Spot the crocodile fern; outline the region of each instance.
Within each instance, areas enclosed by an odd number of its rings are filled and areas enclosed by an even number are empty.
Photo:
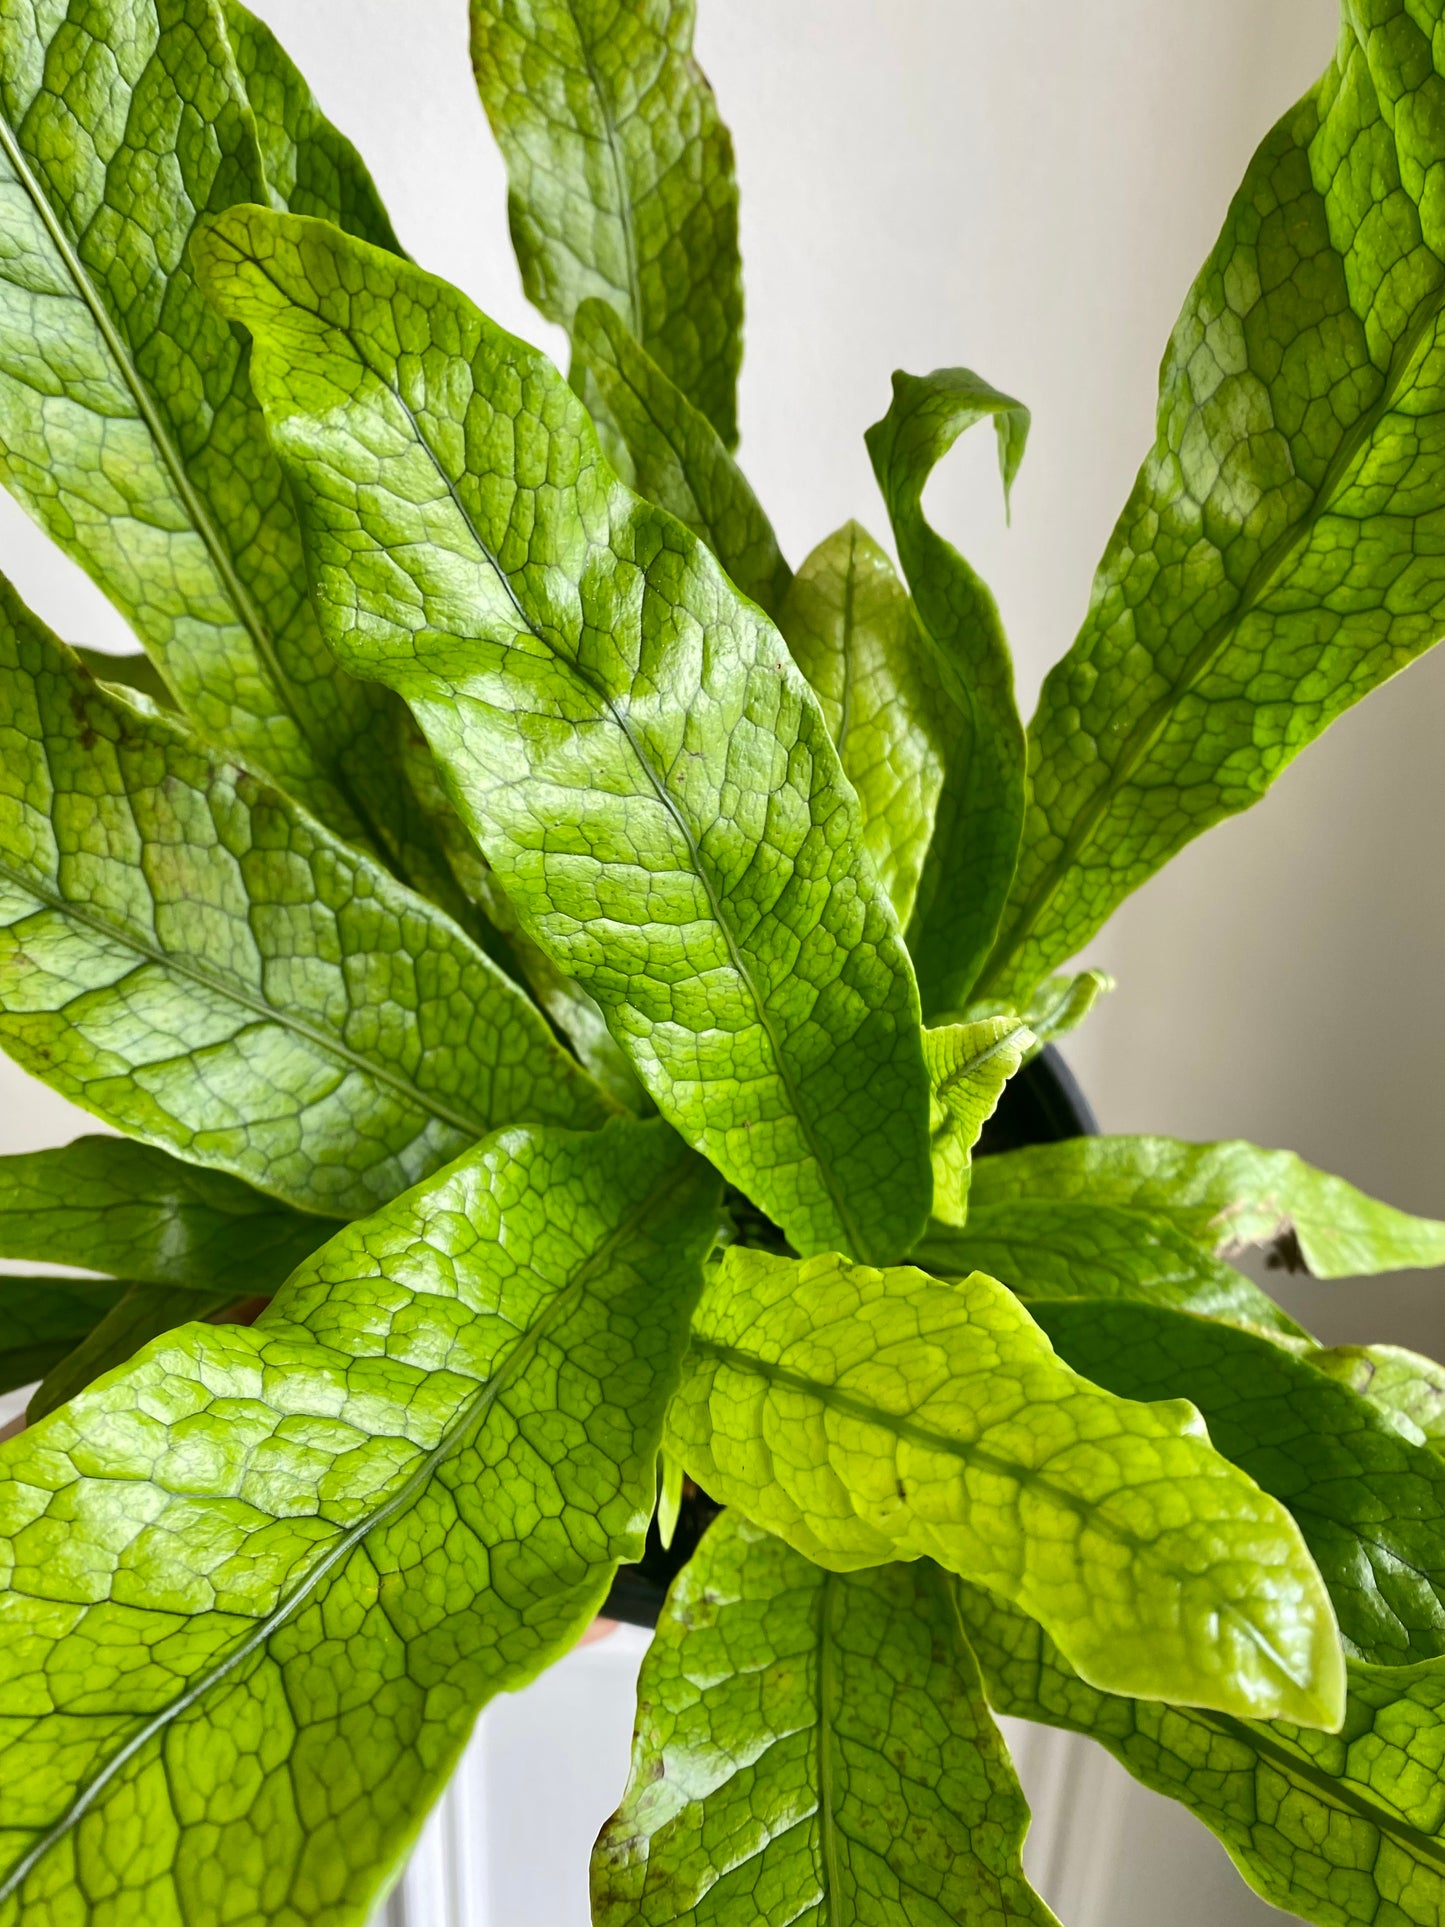
[[[691,1486],[726,1508],[677,1576],[643,1674],[632,1781],[593,1861],[599,1923],[1052,1921],[1019,1860],[1028,1814],[989,1707],[1087,1732],[1213,1827],[1261,1893],[1321,1927],[1445,1918],[1437,1765],[1445,1755],[1445,1372],[1408,1352],[1322,1349],[1230,1260],[1279,1236],[1320,1277],[1445,1263],[1445,1224],[1409,1217],[1278,1150],[1095,1137],[985,1155],[988,1119],[1043,1046],[1084,1019],[1104,980],[1066,967],[1122,898],[1210,822],[1250,804],[1337,714],[1445,634],[1445,341],[1445,0],[1349,0],[1336,60],[1256,155],[1165,356],[1157,439],[1102,563],[1088,620],[1023,727],[1002,619],[986,585],[921,507],[928,474],[969,427],[992,425],[1006,491],[1025,453],[1028,410],[967,368],[899,375],[867,442],[897,558],[851,521],[792,569],[735,457],[742,298],[731,140],[691,52],[691,0],[472,0],[472,62],[511,177],[511,225],[527,293],[572,339],[567,375],[406,256],[361,160],[266,27],[235,0],[64,0],[0,17],[0,478],[127,617],[144,653],[127,661],[70,647],[0,584],[0,1046],[117,1133],[0,1161],[0,1257],[88,1274],[0,1278],[3,1386],[32,1385],[28,1426],[0,1447],[0,1927],[361,1923],[398,1867],[483,1705],[567,1651]]]

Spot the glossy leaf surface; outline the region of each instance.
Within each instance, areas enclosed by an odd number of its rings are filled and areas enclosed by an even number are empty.
[[[961,1632],[949,1581],[925,1561],[842,1576],[824,1571],[731,1511],[719,1518],[673,1588],[641,1672],[631,1778],[619,1812],[603,1827],[592,1861],[596,1927],[755,1927],[759,1921],[888,1927],[901,1919],[989,1927],[1057,1924],[1025,1882],[1018,1857],[1029,1814]]]
[[[1031,1197],[995,1204],[980,1203],[975,1190],[962,1230],[934,1223],[910,1255],[912,1261],[941,1276],[962,1277],[977,1269],[997,1278],[1028,1300],[1070,1299],[1117,1300],[1161,1305],[1296,1341],[1308,1341],[1308,1334],[1282,1311],[1252,1280],[1201,1249],[1200,1244],[1168,1219],[1084,1200]]]
[[[866,844],[904,927],[911,917],[927,853],[956,719],[932,665],[908,596],[885,553],[856,522],[849,522],[811,551],[794,578],[778,619],[791,653],[817,695],[844,770],[859,796]]]
[[[125,1293],[126,1285],[113,1280],[96,1280],[0,1273],[0,1392],[7,1392],[42,1378],[82,1342]]]
[[[621,1107],[644,1112],[649,1104],[625,1052],[611,1035],[599,1006],[575,981],[564,974],[525,929],[473,837],[453,807],[425,737],[409,712],[403,712],[400,723],[401,756],[409,785],[434,828],[456,884],[473,910],[480,912],[480,939],[490,955],[514,980],[526,982],[534,998],[596,1082]]]
[[[1348,1651],[1371,1662],[1395,1666],[1445,1654],[1445,1464],[1422,1444],[1409,1442],[1366,1400],[1261,1337],[1158,1306],[1041,1302],[1030,1309],[1067,1362],[1120,1396],[1146,1400],[1188,1397],[1202,1412],[1214,1446],[1290,1509],[1328,1586]]]
[[[1350,1663],[1346,1723],[1337,1735],[1097,1692],[1078,1677],[1040,1627],[982,1591],[959,1587],[964,1623],[993,1707],[1004,1713],[1086,1733],[1106,1747],[1143,1784],[1182,1803],[1221,1838],[1244,1877],[1266,1900],[1321,1927],[1436,1927],[1445,1913],[1445,1814],[1440,1795],[1445,1765],[1445,1660],[1396,1669]]]
[[[399,255],[403,253],[373,180],[352,143],[324,116],[310,88],[266,24],[235,0],[222,0],[227,36],[254,119],[269,203],[281,210],[331,221],[349,233]],[[328,675],[354,710],[360,734],[343,755],[346,773],[359,792],[372,831],[398,875],[438,903],[486,947],[485,903],[479,905],[452,874],[451,852],[466,835],[433,774],[419,769],[426,748],[408,758],[397,747],[416,731],[402,704],[373,686],[355,682],[327,656]]]
[[[580,305],[573,324],[574,382],[581,367],[589,384],[581,393],[599,392],[608,422],[623,441],[631,468],[630,481],[637,491],[684,522],[712,550],[737,587],[776,619],[791,577],[766,513],[715,428],[647,354],[609,303],[591,298]]]
[[[155,1337],[193,1321],[207,1319],[227,1305],[230,1294],[202,1293],[189,1288],[132,1283],[79,1343],[49,1369],[27,1405],[25,1418],[32,1424],[80,1392],[100,1376],[126,1362]]]
[[[125,1368],[0,1448],[6,1640],[0,1655],[0,1923],[60,1927],[80,1917],[125,1927],[244,1918],[361,1926],[379,1884],[412,1838],[489,1695],[523,1682],[574,1640],[605,1595],[617,1559],[638,1556],[653,1501],[657,1440],[716,1206],[716,1182],[661,1124],[616,1123],[598,1134],[519,1128],[494,1134],[442,1174],[332,1239],[251,1327],[192,1325],[151,1345]]]
[[[94,682],[73,656],[0,587],[0,1044],[28,1070],[121,1129],[243,1178],[295,1206],[338,1216],[358,1215],[428,1174],[490,1128],[516,1118],[593,1125],[608,1114],[602,1095],[555,1042],[537,1010],[447,918],[261,781],[207,750],[172,719],[142,714]]]
[[[1224,1255],[1291,1236],[1305,1267],[1318,1278],[1350,1277],[1445,1263],[1445,1222],[1413,1216],[1367,1196],[1344,1180],[1319,1171],[1291,1152],[1257,1147],[1239,1139],[1199,1145],[1161,1137],[1098,1136],[1027,1148],[982,1161],[975,1174],[974,1199],[979,1204],[1078,1199],[1167,1219],[1205,1249]]]
[[[256,337],[252,371],[273,433],[305,504],[314,592],[333,647],[347,666],[393,683],[425,729],[459,807],[530,935],[599,1002],[662,1113],[785,1230],[795,1247],[894,1256],[917,1236],[928,1207],[927,1093],[913,979],[890,906],[861,850],[858,815],[815,702],[776,633],[689,531],[624,488],[605,464],[582,406],[546,359],[503,333],[446,284],[314,223],[237,209],[203,237],[207,279],[218,302]]]
[[[61,1147],[0,1158],[0,1257],[81,1267],[144,1283],[242,1295],[270,1293],[338,1227],[331,1220],[292,1209],[223,1173],[182,1161],[157,1148],[121,1138],[91,1136]]]
[[[1029,412],[966,369],[942,369],[922,378],[895,372],[891,409],[867,434],[867,444],[921,626],[931,646],[931,666],[942,691],[942,725],[947,754],[926,863],[907,930],[926,1017],[953,1011],[965,1004],[993,938],[1013,876],[1025,808],[1025,739],[1014,695],[1011,655],[993,596],[957,550],[934,530],[922,511],[922,493],[932,469],[968,427],[991,419],[996,429],[1005,497],[1013,483],[1027,440]]]
[[[881,1273],[831,1256],[801,1262],[733,1246],[709,1272],[680,1389],[668,1415],[669,1441],[699,1485],[821,1563],[840,1571],[925,1555],[998,1590],[1041,1618],[1084,1674],[1110,1687],[1330,1725],[1338,1718],[1344,1673],[1337,1631],[1321,1581],[1287,1512],[1211,1449],[1196,1411],[1181,1401],[1146,1406],[1112,1397],[1068,1369],[1012,1293],[981,1274],[947,1285],[907,1267]]]
[[[510,227],[527,295],[547,318],[570,327],[580,301],[593,296],[607,301],[676,386],[712,422],[728,448],[736,443],[736,379],[741,357],[742,285],[737,243],[737,193],[730,136],[720,120],[712,91],[692,56],[694,0],[648,0],[622,8],[607,0],[471,0],[472,58],[482,101],[508,165]]]
[[[208,308],[195,282],[189,245],[201,214],[268,195],[255,128],[217,7],[208,0],[69,0],[65,5],[0,14],[0,221],[7,239],[0,275],[0,478],[125,614],[201,731],[254,770],[267,770],[343,834],[396,843],[395,794],[375,745],[386,699],[336,672],[310,610],[296,513],[250,392],[244,339]]]
[[[1100,565],[1082,634],[1047,679],[1030,733],[1031,802],[1018,871],[984,987],[1016,1004],[1039,978],[1077,952],[1123,897],[1209,824],[1256,802],[1285,766],[1343,711],[1430,646],[1445,629],[1445,562],[1442,558],[1445,209],[1436,191],[1445,49],[1439,5],[1356,0],[1345,6],[1337,54],[1318,84],[1278,122],[1255,156],[1174,331],[1163,365],[1157,437]]]
[[[933,1216],[949,1226],[960,1226],[966,1221],[973,1149],[1010,1079],[1019,1068],[1036,1040],[1012,1013],[925,1031],[925,1057],[930,1073],[930,1121],[934,1186]]]
[[[1445,1369],[1436,1362],[1404,1348],[1386,1345],[1323,1348],[1306,1354],[1309,1363],[1369,1401],[1408,1436],[1423,1438],[1437,1451],[1445,1451]]]

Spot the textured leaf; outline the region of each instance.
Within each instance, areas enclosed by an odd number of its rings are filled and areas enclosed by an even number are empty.
[[[778,620],[791,652],[817,695],[843,767],[858,794],[864,822],[864,840],[904,926],[912,914],[957,719],[933,669],[909,598],[883,551],[856,522],[850,522],[812,550],[793,581]]]
[[[1040,1627],[981,1591],[959,1586],[965,1628],[982,1670],[990,1701],[1000,1712],[1090,1734],[1145,1785],[1184,1804],[1220,1837],[1246,1880],[1267,1900],[1322,1927],[1438,1927],[1445,1913],[1445,1660],[1395,1670],[1351,1662],[1344,1729],[1336,1736],[1279,1723],[1263,1725],[1222,1714],[1103,1694],[1082,1683]]]
[[[858,845],[859,818],[816,705],[775,631],[680,523],[626,491],[602,460],[586,413],[547,360],[500,331],[448,286],[314,222],[237,209],[198,242],[214,296],[254,333],[253,378],[305,506],[314,592],[332,644],[346,666],[387,679],[406,697],[446,773],[457,803],[530,935],[600,1003],[663,1114],[784,1229],[795,1247],[891,1257],[917,1237],[928,1206],[927,1094],[914,984],[890,907]]]
[[[1398,1665],[1445,1654],[1445,1464],[1422,1444],[1408,1442],[1369,1402],[1263,1338],[1163,1307],[1090,1303],[1037,1303],[1029,1309],[1073,1368],[1122,1397],[1152,1400],[1187,1397],[1202,1411],[1214,1447],[1289,1508],[1328,1587],[1348,1651],[1374,1663]]]
[[[123,1295],[126,1285],[115,1281],[0,1273],[0,1391],[9,1391],[43,1377],[81,1342]]]
[[[369,835],[395,855],[406,835],[395,785],[375,739],[389,727],[387,698],[336,672],[310,609],[295,510],[249,389],[243,338],[209,310],[193,278],[189,244],[200,213],[268,197],[253,120],[213,0],[69,0],[63,5],[0,12],[0,222],[7,240],[0,268],[0,477],[56,541],[81,564],[129,620],[201,731],[253,770],[267,770],[345,836]]]
[[[554,1042],[541,1016],[448,919],[262,782],[204,749],[174,720],[143,715],[100,687],[3,587],[0,594],[0,1044],[27,1069],[120,1128],[246,1180],[298,1207],[346,1217],[369,1209],[450,1159],[486,1130],[513,1118],[595,1125],[607,1114],[601,1094]]]
[[[374,183],[354,145],[326,119],[308,85],[268,27],[237,0],[221,0],[226,34],[255,123],[265,181],[272,204],[284,211],[331,220],[350,233],[397,254],[403,253]]]
[[[1309,1336],[1252,1281],[1200,1248],[1199,1243],[1164,1217],[1086,1201],[1031,1197],[995,1204],[980,1204],[976,1186],[962,1230],[935,1223],[909,1256],[914,1263],[943,1276],[963,1277],[975,1269],[997,1278],[1030,1301],[1058,1299],[1119,1300],[1166,1306],[1306,1344]]]
[[[241,1295],[269,1294],[337,1228],[333,1221],[294,1210],[220,1172],[183,1162],[156,1148],[123,1139],[96,1136],[77,1139],[67,1146],[0,1158],[0,1257],[76,1266],[148,1284]]]
[[[1263,1149],[1238,1139],[1198,1145],[1160,1137],[1099,1136],[1028,1148],[981,1161],[974,1175],[974,1203],[991,1205],[1021,1201],[1082,1199],[1167,1219],[1204,1248],[1225,1256],[1279,1238],[1291,1237],[1305,1266],[1319,1279],[1355,1276],[1445,1263],[1445,1222],[1415,1217],[1366,1196],[1345,1181],[1314,1169],[1290,1151]]]
[[[600,1007],[578,984],[559,970],[545,951],[527,933],[482,852],[451,804],[425,736],[408,711],[402,713],[398,747],[412,792],[433,826],[459,889],[480,918],[479,937],[489,954],[514,980],[526,982],[536,1001],[596,1081],[620,1105],[642,1113],[652,1108],[625,1052],[610,1033]]]
[[[268,27],[236,0],[221,0],[227,35],[255,121],[266,188],[271,204],[285,211],[331,220],[346,231],[398,255],[403,253],[372,179],[352,143],[324,117],[308,85]],[[392,868],[413,886],[436,901],[486,947],[489,927],[452,872],[450,845],[466,836],[433,773],[421,795],[414,780],[422,761],[431,762],[425,744],[395,771],[396,741],[416,732],[403,704],[371,685],[355,683],[326,655],[327,672],[353,706],[362,736],[348,747],[344,760],[350,781],[365,783],[364,801]],[[512,958],[498,960],[510,971]]]
[[[398,255],[403,253],[371,177],[352,143],[324,117],[306,82],[268,28],[236,0],[222,0],[227,34],[255,118],[269,202],[281,210],[330,220],[348,232]],[[401,777],[392,770],[398,743],[418,734],[403,705],[373,686],[353,683],[327,656],[328,672],[368,710],[368,741],[353,745],[346,766],[369,772],[370,806],[383,817],[382,836],[392,866],[405,880],[440,904],[486,947],[489,934],[485,905],[470,897],[451,859],[457,843],[470,843],[437,779],[423,740],[401,759]],[[497,959],[511,972],[514,956]]]
[[[922,493],[932,469],[968,427],[991,418],[996,430],[1006,499],[1022,457],[1029,426],[1029,412],[966,369],[942,369],[922,378],[895,372],[891,409],[867,433],[867,444],[922,630],[931,645],[931,667],[940,686],[946,762],[934,816],[932,838],[907,933],[926,1017],[963,1006],[994,937],[1014,871],[1025,807],[1024,735],[1014,696],[1012,660],[993,596],[956,549],[933,529],[922,512]]]
[[[680,519],[711,548],[736,586],[776,619],[791,577],[768,518],[716,429],[664,373],[630,333],[615,310],[604,301],[590,298],[579,306],[573,323],[574,383],[580,367],[587,378],[579,392],[600,394],[607,421],[623,442],[631,466],[630,482],[639,492]]]
[[[1025,1020],[1040,1046],[1075,1030],[1090,1013],[1099,996],[1112,992],[1115,987],[1114,980],[1105,971],[1090,967],[1075,974],[1057,974],[1042,981],[1032,994],[1024,1012]]]
[[[1427,1441],[1436,1451],[1445,1451],[1445,1369],[1434,1361],[1406,1349],[1387,1345],[1318,1349],[1305,1354],[1310,1364],[1365,1398],[1408,1436]]]
[[[1073,1373],[1008,1290],[980,1274],[947,1286],[908,1267],[880,1273],[831,1255],[801,1262],[732,1246],[708,1275],[679,1392],[668,1414],[669,1443],[701,1487],[828,1567],[842,1571],[923,1555],[998,1590],[1044,1621],[1081,1672],[1105,1686],[1331,1726],[1339,1716],[1344,1668],[1334,1621],[1321,1581],[1287,1512],[1211,1449],[1196,1411],[1183,1401],[1149,1406],[1116,1399]]]
[[[508,166],[510,226],[527,296],[548,318],[570,328],[579,303],[590,296],[606,300],[675,385],[711,421],[728,448],[736,443],[736,380],[741,358],[742,285],[737,243],[737,193],[730,136],[718,117],[713,92],[692,57],[693,0],[643,0],[622,8],[610,0],[471,0],[472,58],[482,101]]]
[[[572,1642],[602,1600],[619,1557],[638,1557],[652,1506],[658,1436],[716,1206],[716,1182],[661,1124],[616,1123],[598,1134],[521,1127],[494,1134],[441,1175],[332,1239],[250,1327],[189,1325],[1,1448],[6,1640],[0,1651],[0,1923],[52,1927],[84,1918],[117,1927],[241,1919],[358,1925],[452,1766],[482,1701],[525,1680]]]
[[[1207,825],[1256,802],[1280,771],[1340,713],[1431,645],[1445,628],[1445,562],[1442,558],[1445,207],[1436,190],[1445,45],[1440,1],[1350,0],[1335,58],[1316,87],[1281,119],[1257,152],[1177,325],[1163,365],[1157,440],[1103,558],[1082,634],[1047,679],[1030,733],[1031,802],[1017,877],[983,986],[1016,1005],[1038,979],[1077,951],[1124,897]]]
[[[631,1778],[621,1808],[600,1834],[593,1860],[594,1919],[600,1927],[757,1927],[758,1922],[888,1924],[905,1920],[996,1927],[1015,1922],[1058,1927],[1023,1877],[1019,1854],[1029,1815],[1003,1744],[984,1706],[976,1666],[961,1633],[949,1581],[927,1562],[889,1565],[846,1577],[825,1572],[732,1512],[722,1515],[675,1583],[642,1669]]]
[[[153,1338],[194,1320],[205,1319],[226,1306],[231,1294],[219,1293],[204,1294],[187,1287],[156,1286],[132,1283],[80,1343],[49,1369],[26,1407],[27,1421],[32,1424],[70,1399],[103,1374],[125,1363]]]
[[[930,1116],[935,1218],[950,1226],[961,1226],[966,1220],[973,1148],[987,1120],[992,1116],[1005,1087],[1036,1042],[1031,1032],[1010,1013],[924,1032],[924,1049],[930,1077]]]

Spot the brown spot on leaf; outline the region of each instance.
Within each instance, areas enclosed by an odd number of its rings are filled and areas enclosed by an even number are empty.
[[[1309,1274],[1309,1266],[1301,1248],[1296,1230],[1293,1225],[1287,1225],[1276,1237],[1266,1254],[1266,1268],[1272,1270],[1282,1270],[1292,1274]]]

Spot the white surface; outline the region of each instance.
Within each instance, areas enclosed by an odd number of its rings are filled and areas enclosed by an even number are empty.
[[[593,1840],[620,1797],[626,1781],[636,1677],[649,1637],[636,1628],[623,1627],[604,1640],[576,1650],[520,1695],[504,1695],[488,1709],[447,1795],[426,1826],[403,1882],[382,1918],[387,1927],[587,1927],[587,1864]]]
[[[1005,530],[990,447],[963,445],[930,489],[930,512],[992,582],[1015,641],[1024,707],[1084,613],[1091,571],[1152,432],[1155,369],[1173,319],[1255,143],[1328,57],[1337,12],[1331,0],[1090,0],[1085,7],[1058,0],[701,0],[698,46],[737,140],[749,299],[742,456],[793,560],[849,514],[884,532],[860,433],[886,406],[890,370],[964,361],[1034,407],[1035,431]],[[1444,651],[1348,716],[1259,809],[1214,830],[1127,905],[1089,955],[1117,972],[1122,986],[1070,1051],[1107,1127],[1285,1142],[1404,1206],[1445,1213],[1445,1000],[1437,994],[1445,943]],[[512,327],[549,346],[558,340],[523,304],[506,234],[504,176],[470,86],[463,0],[258,0],[337,118],[364,146],[406,245]],[[487,1853],[495,1921],[476,1904],[464,1927],[581,1924],[581,1850],[612,1797],[626,1749],[626,1667],[604,1646],[489,1714],[480,1744],[486,1833],[464,1807],[449,1837]],[[1215,1844],[1178,1809],[1143,1793],[1091,1748],[1030,1736],[1020,1764],[1039,1810],[1032,1859],[1070,1927],[1244,1927],[1277,1917],[1247,1894]],[[1329,1337],[1387,1337],[1445,1351],[1440,1278],[1292,1289],[1292,1303]],[[124,647],[122,626],[1,497],[3,564],[63,634]],[[62,1105],[7,1069],[0,1087],[0,1144],[60,1141],[73,1127]],[[456,1927],[417,1888],[408,1927]]]

